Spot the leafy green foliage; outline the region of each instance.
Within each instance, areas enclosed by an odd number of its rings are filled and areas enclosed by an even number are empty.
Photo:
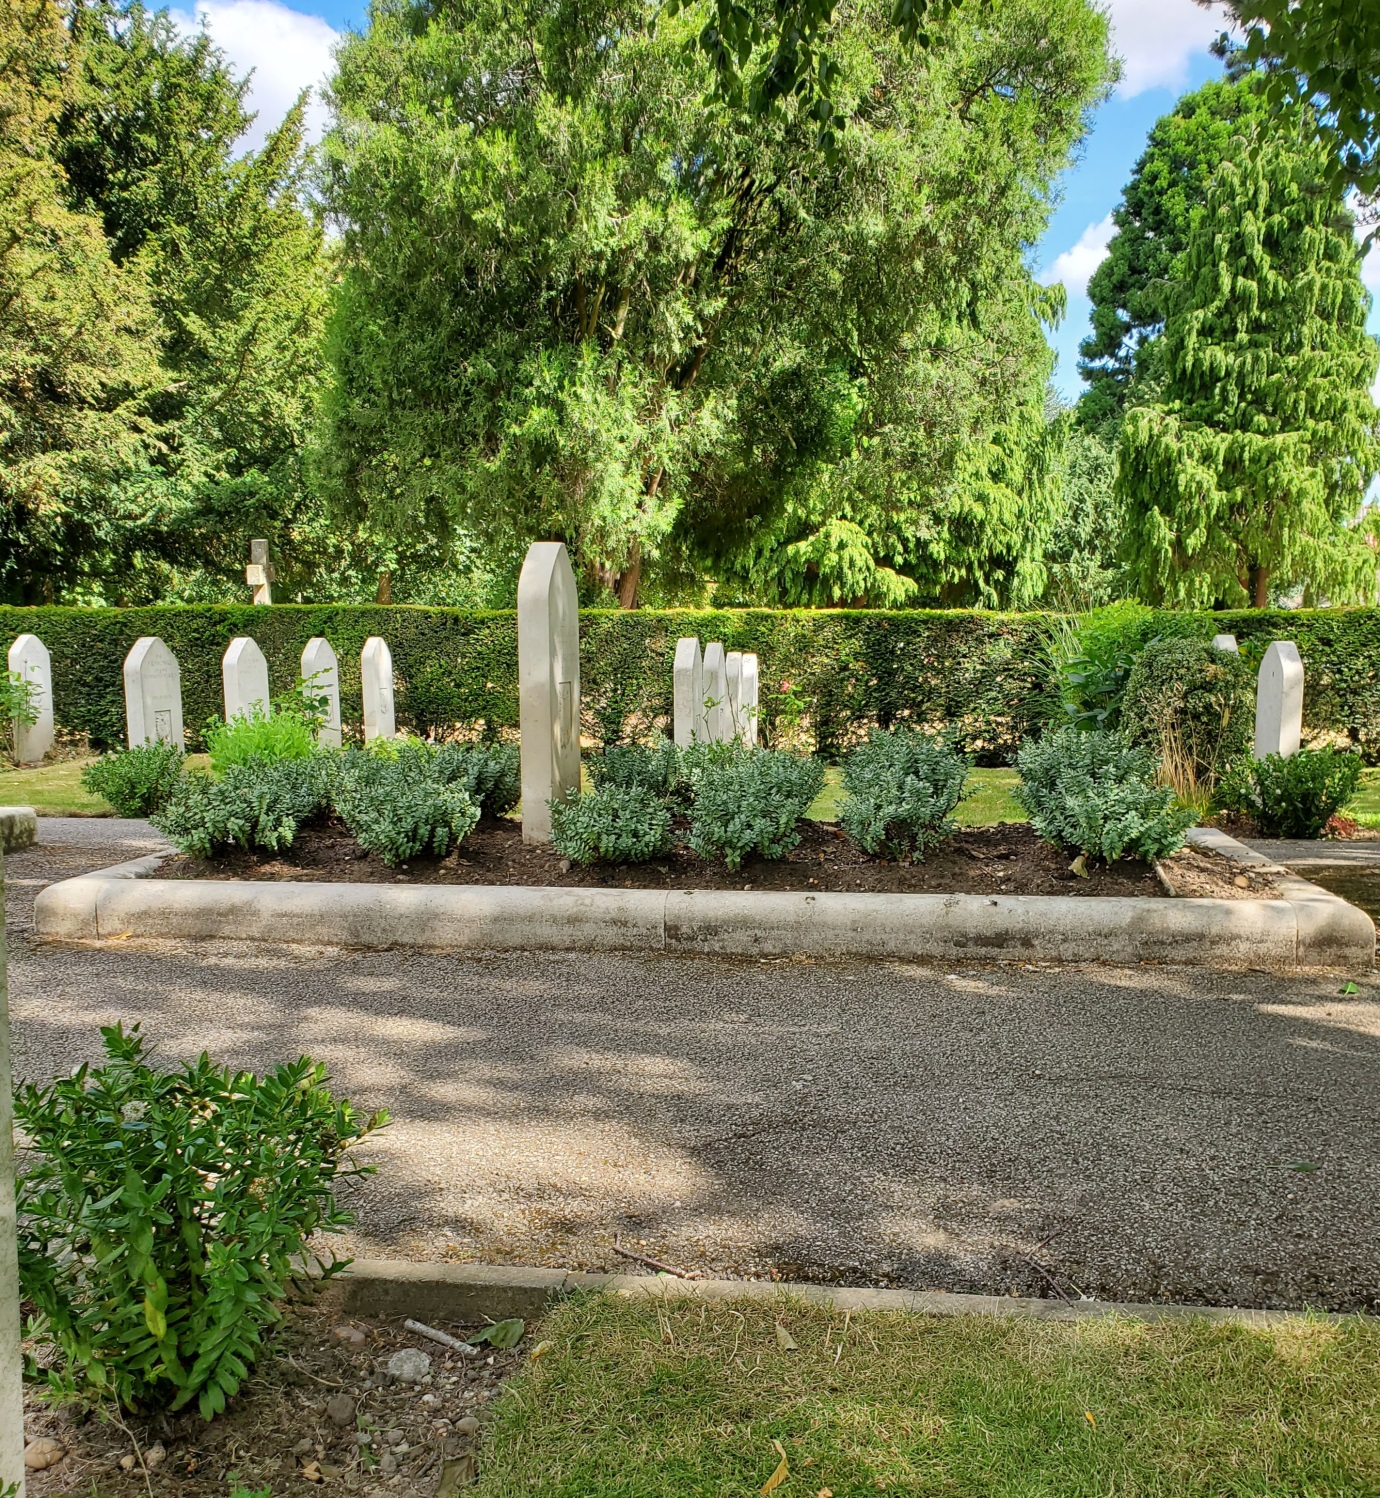
[[[81,774],[81,785],[88,791],[105,799],[121,817],[145,817],[162,810],[182,778],[184,755],[179,747],[160,741],[107,754],[84,768]]]
[[[663,737],[650,747],[636,744],[607,745],[601,754],[589,756],[585,762],[596,787],[644,788],[659,796],[670,796],[680,784],[681,770],[676,745]]]
[[[1253,725],[1255,672],[1249,662],[1236,652],[1217,650],[1207,641],[1184,638],[1152,641],[1140,652],[1126,684],[1120,723],[1130,743],[1148,745],[1177,780],[1210,790],[1219,776],[1248,749]]]
[[[455,784],[464,790],[484,817],[500,817],[518,804],[521,791],[519,749],[514,745],[446,743],[436,749],[429,773],[439,784]]]
[[[280,853],[290,847],[301,824],[320,813],[326,804],[334,759],[325,755],[308,759],[269,760],[257,757],[229,765],[218,779],[198,772],[181,776],[162,808],[151,817],[154,825],[182,852],[208,859],[230,847]]]
[[[21,1286],[36,1315],[30,1334],[56,1345],[57,1361],[42,1374],[54,1395],[146,1413],[195,1403],[207,1420],[224,1409],[257,1360],[290,1281],[313,1259],[328,1276],[348,1262],[320,1258],[310,1245],[315,1233],[340,1233],[353,1219],[332,1200],[334,1181],[369,1173],[352,1159],[358,1144],[387,1120],[381,1113],[366,1120],[328,1091],[325,1067],[303,1058],[262,1077],[216,1065],[205,1055],[176,1071],[150,1066],[137,1025],[127,1034],[118,1026],[101,1030],[107,1061],[44,1087],[22,1084],[15,1093],[15,1119],[30,1143],[17,1182]]]
[[[414,742],[401,744],[394,755],[349,749],[336,763],[331,794],[333,807],[362,847],[379,855],[390,868],[421,853],[441,857],[473,830],[481,811],[458,778],[448,781],[439,778],[438,756],[431,747]]]
[[[1155,389],[1127,414],[1120,436],[1118,490],[1127,508],[1126,552],[1140,596],[1182,607],[1268,603],[1270,590],[1302,583],[1337,600],[1374,598],[1375,557],[1357,520],[1368,484],[1380,463],[1377,415],[1370,391],[1377,370],[1377,341],[1365,331],[1369,306],[1350,212],[1326,180],[1320,147],[1301,143],[1308,123],[1283,121],[1255,137],[1238,139],[1232,159],[1222,162],[1193,225],[1162,338]]]
[[[1261,760],[1242,758],[1218,788],[1215,804],[1223,810],[1251,816],[1264,836],[1295,839],[1313,839],[1320,835],[1330,818],[1342,809],[1355,794],[1361,781],[1362,759],[1353,752],[1324,748],[1301,750],[1286,758],[1274,753]]]
[[[32,726],[37,720],[36,698],[38,690],[37,684],[29,680],[20,673],[0,669],[0,733],[7,752],[13,759],[15,752],[15,728]]]
[[[1155,785],[1156,761],[1151,750],[1129,744],[1120,733],[1065,727],[1024,745],[1016,762],[1022,778],[1014,793],[1040,837],[1058,846],[1077,850],[1105,862],[1128,857],[1149,860],[1167,855],[1180,847],[1196,813],[1176,805],[1173,789]]]
[[[287,759],[308,759],[317,751],[316,726],[311,716],[296,703],[274,703],[272,714],[258,707],[227,722],[214,720],[206,731],[207,750],[214,770],[220,775],[232,765],[243,764],[252,759],[267,761]]]
[[[796,825],[823,785],[823,768],[818,760],[780,751],[744,750],[704,767],[694,791],[690,845],[703,858],[723,857],[730,871],[738,869],[746,856],[780,859],[800,840]]]
[[[913,729],[872,732],[866,744],[852,751],[844,761],[843,783],[846,794],[838,819],[850,837],[865,851],[874,854],[884,852],[901,861],[917,861],[951,834],[956,826],[952,813],[963,796],[969,766],[949,745]]]
[[[646,785],[609,783],[590,793],[551,803],[553,845],[561,854],[577,864],[642,862],[666,853],[671,846],[670,811],[665,799]]]

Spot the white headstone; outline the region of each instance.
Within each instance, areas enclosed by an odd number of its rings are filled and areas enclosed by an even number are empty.
[[[392,739],[396,736],[393,667],[390,649],[381,637],[368,637],[361,653],[361,680],[365,742],[380,738]]]
[[[1292,641],[1274,641],[1266,652],[1258,674],[1254,750],[1256,759],[1274,753],[1288,758],[1297,752],[1301,746],[1304,679],[1304,668],[1298,649]]]
[[[24,633],[17,638],[8,650],[8,670],[31,685],[30,709],[36,720],[27,726],[16,719],[13,727],[16,759],[20,764],[40,763],[54,742],[54,729],[51,660],[50,653],[38,637],[31,633]]]
[[[128,743],[131,748],[162,740],[181,749],[185,747],[179,669],[176,659],[163,641],[157,637],[140,637],[126,657],[123,668]]]
[[[580,682],[578,600],[575,576],[563,543],[538,541],[529,547],[519,580],[517,597],[523,840],[528,843],[548,843],[551,837],[550,803],[578,791],[580,782]]]
[[[236,718],[246,718],[256,714],[267,717],[270,712],[270,686],[267,662],[258,644],[251,637],[235,637],[222,658],[222,675],[226,723]]]
[[[739,736],[746,745],[756,747],[758,740],[759,714],[759,669],[757,656],[753,653],[744,653],[742,659],[739,716]]]
[[[677,643],[673,664],[674,742],[679,747],[684,747],[703,736],[699,730],[703,720],[703,661],[698,639],[694,637],[681,637]]]
[[[339,748],[342,743],[338,661],[335,651],[324,637],[313,637],[304,648],[301,658],[302,689],[304,696],[324,706],[325,716],[317,732],[317,742],[322,745]]]
[[[1218,633],[1213,638],[1211,643],[1214,648],[1227,652],[1239,654],[1239,645],[1233,633]]]
[[[724,738],[735,739],[741,737],[741,720],[740,716],[741,698],[742,652],[725,653],[726,713],[724,725]]]
[[[703,685],[707,742],[720,742],[728,738],[728,694],[725,653],[721,643],[713,642],[705,646],[703,662]]]

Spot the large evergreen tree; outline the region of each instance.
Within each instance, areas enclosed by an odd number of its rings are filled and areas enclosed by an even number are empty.
[[[1142,597],[1184,606],[1267,604],[1271,587],[1305,584],[1335,600],[1374,596],[1375,560],[1356,526],[1364,494],[1379,463],[1377,413],[1369,391],[1377,369],[1377,344],[1364,330],[1371,300],[1360,279],[1352,219],[1327,173],[1327,159],[1308,126],[1296,118],[1242,139],[1220,169],[1190,232],[1184,270],[1164,330],[1155,403],[1131,408],[1121,429],[1118,487],[1128,514],[1127,556]]]

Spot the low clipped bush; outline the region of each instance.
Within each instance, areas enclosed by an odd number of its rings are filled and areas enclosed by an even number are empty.
[[[849,837],[868,854],[885,853],[901,861],[922,860],[927,852],[950,835],[956,826],[952,813],[963,796],[969,764],[948,745],[912,727],[887,731],[877,730],[844,760],[843,781],[846,796],[838,817]]]
[[[1021,779],[1013,794],[1028,814],[1038,836],[1061,847],[1079,850],[1088,857],[1108,862],[1129,857],[1150,861],[1179,849],[1196,814],[1176,804],[1174,789],[1156,784],[1157,758],[1150,748],[1130,744],[1120,732],[1067,727],[1024,745],[1016,760]]]
[[[1222,810],[1250,816],[1266,837],[1313,839],[1323,831],[1331,817],[1343,809],[1356,792],[1361,779],[1362,761],[1357,753],[1330,748],[1301,750],[1286,758],[1274,753],[1261,760],[1241,759],[1219,788],[1215,803]]]
[[[441,857],[468,835],[479,819],[479,807],[459,782],[438,779],[438,756],[429,746],[412,741],[399,744],[394,754],[351,749],[339,758],[332,777],[331,800],[335,810],[362,847],[379,855],[390,868],[422,853]]]
[[[680,768],[676,746],[669,740],[661,739],[650,746],[635,745],[610,745],[600,754],[590,756],[586,762],[591,779],[596,787],[641,788],[663,797],[673,795],[680,781]]]
[[[104,798],[121,817],[146,817],[162,809],[182,777],[185,757],[181,748],[161,741],[106,754],[82,770],[81,783],[85,790]]]
[[[243,765],[251,760],[272,761],[311,758],[317,749],[317,722],[296,700],[277,704],[271,714],[258,707],[224,722],[215,719],[207,728],[205,737],[212,768],[221,775],[233,765]]]
[[[434,750],[434,762],[429,773],[438,783],[456,785],[465,790],[483,816],[494,818],[501,816],[517,805],[521,791],[519,750],[513,745],[445,743]]]
[[[320,813],[328,803],[331,757],[322,756],[309,759],[268,760],[256,757],[228,767],[219,778],[197,773],[182,776],[162,809],[152,816],[153,824],[182,852],[208,859],[231,847],[280,853],[290,847],[301,824]]]
[[[551,803],[553,845],[563,856],[582,866],[597,862],[626,863],[642,862],[667,853],[671,845],[671,814],[665,799],[647,786],[607,784],[590,793]]]
[[[1158,758],[1163,773],[1182,797],[1190,798],[1211,790],[1226,771],[1248,749],[1253,728],[1255,675],[1248,661],[1235,652],[1220,650],[1200,638],[1157,639],[1144,646],[1129,675],[1121,708],[1121,728],[1130,743],[1149,747]]]
[[[128,1033],[118,1026],[101,1030],[107,1060],[45,1086],[25,1085],[15,1090],[15,1120],[27,1140],[16,1183],[21,1290],[34,1312],[26,1334],[53,1345],[57,1356],[37,1374],[55,1397],[144,1414],[195,1405],[207,1420],[224,1409],[256,1362],[293,1278],[307,1279],[312,1261],[326,1278],[349,1262],[321,1256],[312,1246],[314,1235],[339,1233],[353,1222],[332,1198],[335,1181],[372,1172],[354,1162],[353,1151],[387,1116],[360,1119],[348,1103],[332,1096],[324,1066],[303,1058],[262,1077],[216,1065],[205,1056],[171,1071],[149,1066],[137,1025]]]
[[[738,869],[745,857],[755,854],[768,859],[780,858],[799,842],[797,824],[823,785],[823,768],[819,761],[782,751],[743,750],[717,757],[706,755],[697,767],[691,819],[690,846],[704,858],[723,857],[730,871]]]

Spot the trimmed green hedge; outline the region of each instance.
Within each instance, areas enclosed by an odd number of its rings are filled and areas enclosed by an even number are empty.
[[[963,747],[986,763],[1006,763],[1052,708],[1052,686],[1041,645],[1046,617],[973,611],[731,610],[709,611],[586,611],[581,617],[583,730],[595,742],[617,741],[668,725],[672,708],[672,660],[676,638],[687,633],[757,653],[761,662],[762,719],[768,740],[781,724],[784,685],[806,705],[814,746],[833,759],[874,725],[906,720],[957,727]],[[495,734],[518,726],[516,631],[513,612],[406,607],[285,605],[96,609],[0,607],[6,641],[26,630],[39,635],[53,656],[55,715],[61,729],[86,733],[101,748],[124,742],[122,662],[136,638],[159,635],[178,658],[182,675],[185,723],[196,741],[207,718],[222,711],[221,656],[236,634],[252,635],[267,655],[274,694],[290,691],[299,677],[301,648],[315,634],[325,635],[341,658],[342,714],[347,725],[360,720],[359,651],[369,635],[383,635],[394,654],[399,724],[424,733],[458,724]],[[1294,638],[1306,663],[1305,713],[1310,732],[1334,731],[1363,746],[1370,761],[1380,757],[1380,611],[1375,608],[1201,615],[1202,635],[1231,630],[1256,659],[1273,638]],[[1171,632],[1183,633],[1184,616],[1177,615]]]

